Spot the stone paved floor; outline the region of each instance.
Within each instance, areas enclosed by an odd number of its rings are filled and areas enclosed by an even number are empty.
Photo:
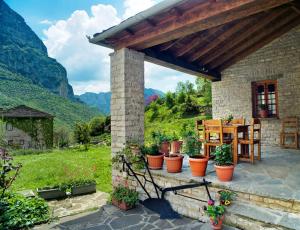
[[[98,209],[107,203],[108,197],[109,199],[109,194],[102,192],[98,191],[98,192],[92,194],[81,196],[72,197],[62,200],[56,200],[48,202],[49,205],[51,210],[54,217],[63,217],[72,215],[87,211],[89,210]]]
[[[199,221],[186,218],[177,219],[171,220],[161,220],[158,215],[140,205],[136,208],[128,211],[122,211],[115,207],[111,205],[105,205],[98,211],[87,214],[83,214],[71,217],[62,218],[57,222],[37,227],[34,229],[42,230],[47,229],[58,230],[62,229],[67,230],[81,230],[85,229],[90,230],[161,230],[159,229],[168,230],[209,230],[211,229],[209,224],[199,222]],[[234,228],[224,227],[223,230],[234,230]]]
[[[273,147],[262,147],[262,161],[256,161],[254,165],[244,162],[238,164],[235,169],[233,181],[224,183],[217,180],[214,168],[213,162],[210,162],[207,169],[206,179],[218,185],[224,186],[242,192],[248,192],[269,197],[285,199],[291,199],[300,201],[300,150],[284,149]],[[185,155],[182,172],[178,174],[173,174],[167,173],[165,168],[162,170],[153,170],[152,173],[174,178],[179,178],[188,181],[194,180],[197,181],[202,180],[202,178],[192,176],[190,170],[187,156]]]

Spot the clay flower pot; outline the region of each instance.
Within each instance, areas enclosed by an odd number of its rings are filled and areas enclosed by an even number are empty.
[[[112,199],[112,204],[117,207],[121,209],[122,210],[126,211],[130,209],[134,208],[134,206],[131,206],[125,203],[124,201],[120,202],[115,199]]]
[[[164,142],[162,142],[160,146],[160,152],[164,153],[164,154],[168,155],[170,150],[169,151],[170,143],[166,141]]]
[[[166,155],[164,158],[166,162],[167,170],[168,173],[176,173],[181,172],[183,160],[184,156],[180,155],[181,154],[178,154],[174,155],[170,155],[167,157]]]
[[[172,141],[171,146],[172,152],[175,153],[180,153],[180,149],[182,144],[182,141]]]
[[[220,181],[226,182],[231,181],[233,176],[234,170],[234,165],[225,166],[221,166],[215,165],[215,168],[217,176]]]
[[[211,224],[212,228],[212,229],[217,230],[221,230],[222,229],[223,219],[224,221],[224,216],[223,216],[218,219],[218,223],[216,225],[213,220],[214,219],[210,219]]]
[[[204,177],[206,173],[207,164],[208,162],[208,158],[200,156],[196,157],[190,157],[189,160],[191,171],[191,172],[193,176],[197,176]]]
[[[150,169],[157,170],[162,169],[163,166],[164,156],[163,154],[159,155],[147,155],[148,166]]]

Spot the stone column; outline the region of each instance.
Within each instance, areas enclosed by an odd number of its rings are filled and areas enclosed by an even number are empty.
[[[111,144],[112,154],[114,154],[122,149],[128,141],[137,141],[142,144],[144,141],[144,54],[125,48],[111,53],[111,90],[112,94],[111,101],[111,132],[112,142]]]

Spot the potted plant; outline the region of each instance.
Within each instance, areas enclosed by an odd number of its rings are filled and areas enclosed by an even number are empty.
[[[234,118],[232,114],[228,115],[224,120],[224,123],[227,125],[231,123]]]
[[[96,191],[96,181],[92,179],[84,179],[80,180],[72,181],[69,185],[71,189],[71,195],[74,196],[80,195],[87,194],[95,193]]]
[[[170,150],[170,137],[166,135],[161,133],[162,132],[156,131],[158,132],[152,132],[152,136],[153,142],[157,144],[160,148],[160,152],[166,154],[164,155],[168,155]]]
[[[56,186],[51,186],[40,188],[37,189],[37,194],[42,198],[46,200],[61,199],[66,198],[67,196],[66,192],[66,188],[64,186],[54,185]]]
[[[159,151],[159,147],[155,144],[152,144],[152,145],[148,147],[144,147],[142,150],[142,151],[146,156],[148,164],[148,167],[151,169],[157,170],[162,169],[163,165],[164,158],[164,154]]]
[[[259,116],[262,118],[267,118],[268,116],[268,105],[264,104],[260,104],[262,105],[259,105]]]
[[[170,138],[172,142],[171,143],[171,152],[174,153],[180,153],[181,145],[182,145],[182,141],[179,140],[179,136],[177,135],[175,134],[177,133],[173,133],[172,137]]]
[[[224,182],[231,181],[233,176],[234,169],[234,165],[232,159],[232,154],[231,145],[225,144],[222,145],[217,147],[216,146],[216,150],[214,154],[215,156],[215,168],[217,176],[219,180]]]
[[[187,136],[184,141],[183,151],[189,156],[189,162],[191,170],[192,175],[195,176],[199,176],[204,177],[206,173],[207,164],[208,162],[208,158],[200,154],[202,144],[201,143],[196,136],[192,135],[191,136]]]
[[[236,193],[231,191],[225,190],[220,190],[219,192],[218,190],[218,194],[217,192],[219,198],[220,204],[227,206],[229,206],[234,199],[235,201],[235,199],[237,195]]]
[[[210,218],[210,222],[212,227],[212,229],[217,230],[221,230],[224,218],[225,208],[223,205],[216,205],[212,204],[214,205],[208,205],[205,211],[205,212],[208,216]]]
[[[184,156],[180,154],[177,153],[175,154],[172,153],[166,156],[165,154],[164,159],[166,163],[168,173],[177,173],[181,172],[182,168],[182,165]]]
[[[116,206],[125,211],[134,208],[138,200],[138,192],[135,191],[123,186],[119,185],[118,187],[114,188],[114,190],[111,197],[112,197],[112,204]]]

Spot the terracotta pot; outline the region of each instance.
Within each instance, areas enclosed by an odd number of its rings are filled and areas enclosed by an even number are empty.
[[[204,177],[206,173],[207,164],[208,162],[208,158],[200,156],[201,157],[190,157],[189,160],[191,171],[191,172],[193,176],[197,176]]]
[[[167,170],[168,173],[176,173],[181,172],[183,160],[184,156],[177,154],[175,155],[165,156],[164,158],[166,162]]]
[[[171,148],[173,153],[180,153],[180,149],[182,144],[182,141],[173,141],[171,144]]]
[[[166,141],[167,142],[162,142],[160,146],[160,152],[164,153],[165,154],[169,154],[170,143]]]
[[[131,206],[125,203],[124,201],[120,202],[114,199],[112,199],[112,204],[117,207],[121,209],[122,210],[126,211],[133,208],[135,206]]]
[[[159,155],[147,155],[148,167],[151,169],[157,170],[162,169],[163,166],[164,156],[163,154]]]
[[[222,216],[222,217],[218,219],[218,224],[215,224],[213,220],[211,218],[210,221],[211,223],[212,229],[217,230],[221,230],[222,229],[223,219],[224,221],[224,216]]]
[[[219,166],[215,165],[215,168],[217,176],[220,181],[226,182],[231,181],[233,176],[234,170],[234,165],[226,166]]]
[[[268,116],[268,110],[260,110],[259,113],[260,117],[263,118],[267,118]]]

